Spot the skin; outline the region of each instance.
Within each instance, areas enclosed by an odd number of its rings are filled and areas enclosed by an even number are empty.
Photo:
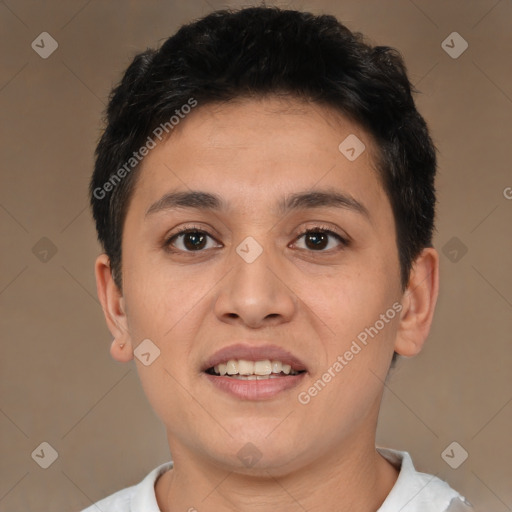
[[[276,98],[241,100],[222,106],[198,106],[166,140],[150,152],[143,162],[125,222],[123,237],[123,291],[114,286],[106,254],[95,261],[98,292],[112,336],[111,356],[122,363],[134,359],[134,349],[147,337],[160,349],[160,356],[148,367],[135,358],[142,386],[153,408],[164,423],[175,467],[160,477],[154,488],[161,511],[205,510],[254,512],[272,509],[276,511],[375,511],[389,494],[399,472],[375,451],[375,433],[383,386],[394,350],[408,358],[420,352],[430,328],[438,291],[439,257],[433,248],[425,248],[415,262],[407,289],[402,291],[392,208],[374,168],[375,147],[370,137],[360,127],[325,107]],[[217,350],[242,340],[252,345],[277,344],[306,362],[308,372],[300,385],[269,400],[246,401],[221,392],[199,371],[203,362]],[[351,345],[361,331],[375,323],[397,301],[404,307],[306,406],[299,402],[297,395],[312,386]],[[278,213],[275,205],[289,194],[314,189],[335,190],[355,198],[367,208],[369,217],[348,208],[323,207]],[[146,215],[148,208],[168,192],[198,190],[218,194],[229,204],[227,210],[213,212],[190,208],[166,209]],[[174,240],[175,252],[166,251],[165,241],[180,228],[193,226],[212,235],[206,247],[194,252],[182,237]],[[346,247],[331,235],[320,250],[300,232],[322,225],[350,240]],[[366,150],[352,163],[337,148],[350,133],[365,143]],[[249,235],[261,245],[263,253],[250,265],[239,256],[235,249]],[[252,467],[246,467],[236,453],[249,442],[256,446],[262,458]]]

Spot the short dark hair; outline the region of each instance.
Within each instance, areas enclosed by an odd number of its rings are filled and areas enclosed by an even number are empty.
[[[192,101],[201,106],[248,97],[282,95],[328,106],[359,125],[373,137],[378,150],[377,167],[381,181],[390,201],[395,219],[402,288],[406,288],[413,262],[423,248],[432,246],[436,198],[435,193],[436,152],[425,122],[416,109],[412,94],[417,92],[409,81],[403,59],[397,50],[386,46],[371,46],[359,32],[352,32],[334,17],[271,7],[252,7],[238,10],[219,10],[182,27],[157,50],[149,49],[135,56],[120,82],[112,91],[106,113],[106,127],[96,149],[95,167],[90,186],[91,204],[99,240],[110,260],[112,274],[118,287],[122,288],[121,265],[121,246],[124,220],[136,180],[140,148],[146,144],[162,125],[171,133],[170,119]]]

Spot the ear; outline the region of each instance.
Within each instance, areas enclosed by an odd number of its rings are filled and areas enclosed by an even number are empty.
[[[102,306],[108,328],[114,338],[110,350],[111,356],[116,360],[120,362],[126,362],[133,359],[133,350],[132,341],[129,334],[125,309],[124,299],[121,292],[114,281],[111,270],[109,258],[106,254],[102,254],[96,258],[95,267],[95,271],[97,290],[98,296]]]
[[[435,248],[425,248],[415,261],[412,267],[407,288],[403,295],[402,302],[403,307],[395,343],[395,351],[402,356],[411,357],[418,354],[422,349],[431,327],[434,312],[438,294],[439,284],[439,256]]]

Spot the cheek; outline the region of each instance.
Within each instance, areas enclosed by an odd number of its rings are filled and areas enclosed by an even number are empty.
[[[358,265],[348,266],[337,274],[328,277],[305,286],[302,293],[306,297],[308,306],[323,319],[334,337],[341,340],[354,337],[364,328],[374,324],[393,304],[400,296],[398,284],[398,275],[389,271],[380,259],[370,264],[361,261]],[[308,288],[310,293],[305,294]]]
[[[155,373],[147,372],[145,367],[137,361],[142,381],[147,383],[147,393],[161,394],[158,387],[162,378],[166,383],[161,389],[170,393],[178,385],[173,378],[184,385],[191,378],[190,371],[191,354],[198,336],[198,332],[210,310],[208,307],[211,294],[218,279],[213,272],[186,269],[160,263],[150,262],[140,265],[136,258],[131,258],[130,272],[126,277],[125,295],[128,327],[135,351],[142,340],[148,339],[155,344],[160,355],[151,367]]]
[[[183,278],[181,269],[174,269],[155,258],[141,257],[133,253],[126,260],[126,271],[124,271],[124,287],[130,332],[136,336],[154,337],[160,339],[165,339],[169,333],[194,307],[197,303],[205,286],[204,280],[196,278],[187,279]]]
[[[340,418],[343,418],[343,426],[355,425],[373,411],[381,396],[383,382],[389,369],[400,314],[393,308],[394,302],[380,308],[377,303],[367,304],[367,309],[356,316],[348,314],[339,319],[336,338],[326,346],[327,362],[316,367],[306,388],[302,389],[301,402],[307,401],[313,416],[327,418],[322,428],[339,432]]]
[[[174,425],[174,428],[178,428],[182,425],[194,425],[194,414],[197,414],[195,405],[191,403],[190,395],[185,390],[189,387],[183,375],[179,374],[177,368],[170,365],[165,356],[165,350],[163,350],[161,356],[157,359],[149,366],[145,366],[137,361],[137,369],[140,381],[145,393],[147,400],[156,414],[165,425]]]
[[[356,400],[364,408],[372,404],[380,392],[382,383],[379,379],[385,379],[393,349],[400,317],[399,289],[398,276],[387,272],[381,260],[378,265],[362,268],[331,284],[323,295],[328,308],[324,316],[330,329],[330,335],[324,339],[326,358],[315,370],[315,380],[320,378],[322,382],[329,381],[329,390],[323,397],[332,396],[325,404],[327,408],[331,399],[334,408],[341,408],[341,414],[352,414],[359,409]]]

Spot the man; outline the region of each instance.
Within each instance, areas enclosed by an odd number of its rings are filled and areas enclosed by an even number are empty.
[[[173,461],[157,467],[140,484],[124,489],[95,504],[101,511],[311,511],[364,512],[469,510],[470,505],[442,479],[416,472],[407,452],[375,447],[375,430],[386,376],[395,357],[419,354],[430,328],[438,292],[439,260],[432,243],[435,207],[436,153],[424,121],[416,109],[403,62],[396,50],[370,46],[332,17],[264,7],[215,12],[182,28],[159,48],[137,55],[111,96],[91,184],[91,202],[103,253],[95,262],[98,292],[113,339],[111,354],[119,362],[135,359],[145,394],[165,426]]]

